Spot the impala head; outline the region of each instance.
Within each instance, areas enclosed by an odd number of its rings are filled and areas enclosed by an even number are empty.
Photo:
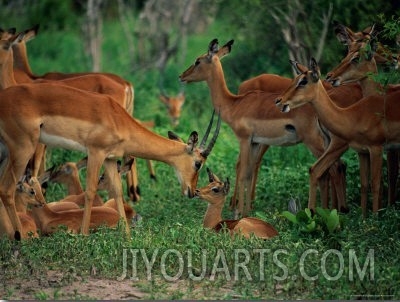
[[[370,26],[359,32],[354,32],[349,28],[343,25],[336,21],[334,21],[334,32],[337,38],[342,44],[347,45],[349,53],[356,51],[360,47],[360,43],[366,43],[370,41],[375,39],[378,34],[374,26],[376,25]],[[400,62],[399,61],[400,55],[392,53],[387,47],[378,42],[377,41],[375,46],[376,50],[373,55],[375,60],[377,64],[390,66],[398,70]]]
[[[369,40],[374,33],[375,27],[375,25],[370,26],[366,28],[360,32],[354,32],[349,28],[335,20],[336,21],[333,21],[334,28],[334,32],[336,36],[340,43],[346,45],[350,48],[353,44],[355,42],[362,42],[366,40]]]
[[[195,196],[200,198],[212,204],[216,205],[223,204],[227,195],[228,195],[230,187],[230,183],[228,177],[225,182],[219,180],[219,178],[207,167],[207,171],[209,179],[209,184],[204,187],[196,189]]]
[[[79,177],[78,173],[80,169],[86,167],[87,163],[87,156],[77,162],[65,162],[65,163],[55,167],[52,167],[45,171],[40,177],[40,181],[41,183],[49,181],[53,182],[64,183],[68,182],[68,179],[72,177]]]
[[[13,36],[14,36],[16,32],[16,28],[11,28],[7,30],[5,30],[1,28],[0,29],[0,40],[7,40]]]
[[[166,105],[171,122],[174,127],[178,125],[182,107],[185,101],[185,95],[183,91],[182,91],[176,96],[168,96],[164,93],[162,92],[159,96],[160,101],[164,103]]]
[[[15,30],[11,29],[7,31],[0,29],[0,64],[4,65],[5,64],[11,64],[13,63],[12,52],[12,47],[20,43],[24,37],[24,33],[14,34]]]
[[[179,160],[175,161],[174,166],[179,181],[181,185],[182,193],[190,198],[194,197],[194,193],[197,185],[199,173],[205,162],[208,156],[211,152],[217,139],[219,133],[221,122],[221,118],[219,113],[217,124],[213,136],[208,144],[206,145],[210,132],[213,123],[215,111],[214,111],[205,134],[198,147],[197,145],[198,141],[198,135],[196,131],[192,132],[185,146],[185,154],[179,157]],[[170,139],[184,143],[177,135],[170,131],[169,130],[168,135]]]
[[[18,182],[16,192],[16,201],[22,203],[26,207],[29,203],[30,204],[36,207],[42,207],[45,203],[46,205],[46,201],[42,193],[40,184],[36,178],[32,178],[27,182],[24,180]]]
[[[353,49],[353,51],[349,52],[346,57],[342,60],[340,64],[327,74],[326,80],[334,86],[338,86],[342,84],[358,81],[366,78],[370,74],[377,72],[377,67],[373,56],[374,52],[374,44],[371,40],[371,43],[360,43],[357,49]]]
[[[211,71],[210,67],[212,63],[212,60],[214,56],[218,57],[220,59],[226,55],[230,53],[234,40],[231,40],[223,46],[219,48],[217,39],[213,39],[209,44],[207,53],[201,56],[196,59],[194,64],[192,65],[185,71],[179,76],[180,80],[187,83],[194,82],[204,81],[208,79],[210,75]]]
[[[299,107],[315,99],[316,85],[320,84],[320,71],[317,63],[315,59],[311,57],[309,69],[303,65],[300,64],[295,61],[290,61],[296,71],[297,71],[298,75],[292,82],[292,83],[284,93],[281,97],[277,98],[275,102],[282,112],[288,112],[292,109]]]

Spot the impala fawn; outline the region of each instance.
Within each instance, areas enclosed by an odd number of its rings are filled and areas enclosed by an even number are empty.
[[[257,237],[263,239],[268,239],[277,236],[278,234],[277,230],[270,224],[257,218],[247,217],[235,220],[223,220],[221,215],[225,200],[225,199],[229,192],[230,184],[228,179],[224,182],[220,181],[216,175],[207,167],[207,171],[209,178],[209,184],[202,188],[196,189],[195,196],[196,196],[208,202],[208,206],[203,221],[203,226],[206,228],[212,229],[218,232],[226,228],[232,236],[236,234],[242,235],[246,238],[250,238],[252,234]]]

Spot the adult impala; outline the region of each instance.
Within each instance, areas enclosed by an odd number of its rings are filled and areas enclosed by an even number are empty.
[[[334,84],[336,87],[344,83],[357,81],[361,85],[364,97],[372,96],[377,94],[386,95],[393,93],[400,90],[400,85],[386,85],[384,86],[374,81],[369,75],[377,73],[377,66],[375,58],[370,50],[370,44],[376,43],[373,41],[363,39],[363,42],[354,43],[352,49],[339,65],[335,67],[332,71],[327,74],[327,80]],[[388,204],[393,204],[396,196],[396,187],[399,165],[398,160],[399,154],[399,144],[385,144],[387,151],[389,192],[388,197]],[[364,186],[368,185],[368,180],[364,179]]]
[[[315,156],[319,157],[324,151],[324,139],[320,132],[315,113],[310,105],[288,115],[283,115],[275,106],[274,101],[278,94],[255,90],[239,95],[233,94],[228,90],[220,61],[220,57],[230,52],[233,41],[231,41],[218,50],[218,40],[214,39],[210,42],[207,53],[197,58],[194,64],[181,74],[180,79],[184,82],[191,82],[206,81],[209,87],[214,108],[221,110],[221,118],[230,125],[239,141],[240,151],[236,167],[236,190],[238,197],[238,203],[236,216],[247,216],[250,209],[250,204],[254,196],[254,189],[258,171],[262,157],[270,145],[281,146],[293,145],[302,142],[306,145]],[[327,178],[322,182],[327,188]]]
[[[400,95],[400,91],[384,95],[377,94],[365,97],[358,102],[351,106],[346,108],[339,108],[333,103],[322,84],[318,65],[315,59],[311,59],[309,69],[304,68],[303,72],[294,79],[291,85],[276,102],[278,107],[284,112],[290,112],[290,110],[306,104],[311,103],[315,109],[319,118],[322,122],[331,132],[347,141],[349,145],[359,151],[369,153],[371,175],[372,183],[373,205],[373,211],[375,212],[379,210],[382,157],[383,148],[384,144],[396,143],[400,142],[400,124],[399,119],[400,113],[397,104]],[[361,199],[361,206],[365,217],[366,212],[366,204],[367,200]],[[360,165],[360,171],[361,177],[367,175],[366,171],[361,171],[367,168]],[[337,159],[333,156],[333,160]]]
[[[389,49],[381,44],[377,39],[378,34],[374,26],[370,26],[359,32],[354,32],[349,28],[335,21],[335,33],[339,41],[348,46],[348,56],[344,59],[340,65],[335,68],[335,73],[348,69],[348,72],[354,73],[354,76],[360,78],[363,90],[363,95],[366,96],[376,93],[376,85],[367,79],[365,76],[368,72],[377,73],[376,67],[387,70],[389,66],[392,69],[398,69],[400,55],[394,53]],[[399,171],[399,161],[400,145],[392,144],[385,146],[387,157],[388,191],[388,204],[394,204],[396,197],[397,182]],[[356,57],[353,55],[362,48],[367,45],[371,45],[375,51],[372,52],[376,66],[373,64],[372,60],[365,60],[361,61],[357,64],[355,64]],[[398,89],[398,85],[393,85],[389,84],[384,87],[385,91],[389,92],[394,89]],[[328,81],[335,83],[331,78],[335,76],[331,73],[327,73]],[[364,54],[368,54],[368,51],[364,51]],[[358,72],[353,70],[358,68]]]
[[[52,83],[15,85],[0,91],[0,135],[9,152],[8,157],[3,166],[0,181],[0,195],[15,230],[20,232],[21,226],[15,210],[14,197],[16,182],[23,174],[29,160],[32,156],[38,143],[42,143],[49,146],[82,151],[88,154],[85,207],[81,232],[88,235],[91,208],[96,191],[99,171],[103,163],[106,175],[109,179],[111,188],[109,194],[116,199],[120,216],[126,221],[123,205],[121,180],[115,162],[115,158],[130,155],[146,159],[152,159],[164,162],[175,168],[183,194],[192,197],[196,187],[199,171],[216,141],[220,124],[220,118],[211,142],[205,147],[207,137],[210,131],[211,123],[200,146],[196,147],[198,140],[197,132],[192,132],[187,143],[182,142],[176,135],[169,133],[170,140],[152,132],[133,119],[130,114],[110,97]],[[13,41],[4,41],[0,42],[0,49],[10,52]],[[129,233],[128,223],[125,230]]]
[[[14,43],[13,48],[14,66],[13,70],[14,74],[15,82],[19,84],[21,83],[44,82],[51,80],[60,81],[61,84],[89,91],[107,94],[113,97],[128,113],[132,114],[134,107],[134,94],[133,85],[115,74],[107,73],[70,73],[66,74],[62,73],[51,73],[40,76],[33,73],[28,60],[26,43],[37,36],[39,25],[35,26],[24,31],[20,36],[19,43]],[[140,197],[138,186],[136,162],[134,162],[131,168],[131,172],[127,176],[127,184],[128,194],[131,200],[138,201]],[[40,169],[42,173],[44,169],[43,161],[45,152],[44,147],[39,144],[38,149],[31,163],[32,175],[37,177]],[[15,29],[11,27],[8,31],[0,30],[3,39],[7,39],[15,34]],[[147,162],[152,176],[154,172],[151,162]],[[3,88],[16,83],[6,82]]]

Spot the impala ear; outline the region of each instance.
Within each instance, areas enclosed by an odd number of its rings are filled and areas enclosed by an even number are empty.
[[[22,181],[20,181],[17,183],[16,190],[19,192],[23,192],[23,186]]]
[[[318,65],[318,64],[315,59],[316,58],[311,58],[310,63],[310,67],[312,79],[315,83],[316,82],[319,80],[320,76],[320,71]]]
[[[230,183],[229,178],[226,178],[226,181],[224,183],[224,193],[226,196],[229,192],[230,188]]]
[[[169,106],[169,97],[163,94],[160,94],[159,96],[159,100],[165,104],[165,105]]]
[[[295,71],[298,75],[303,73],[307,71],[308,70],[307,67],[301,64],[296,61],[292,60],[289,60],[289,61],[294,69]]]
[[[219,48],[218,43],[218,39],[214,39],[209,43],[208,52],[208,57],[211,61],[212,56],[216,55],[217,53],[218,55],[218,50]]]
[[[224,45],[218,50],[218,55],[221,60],[224,56],[225,56],[231,52],[231,49],[234,42],[234,40],[231,40]]]
[[[343,25],[336,21],[334,21],[334,32],[336,36],[340,43],[341,43],[348,46],[349,47],[352,42],[354,42],[355,39],[354,34],[349,28]]]
[[[190,135],[188,140],[187,143],[187,150],[190,152],[192,152],[196,146],[198,142],[198,133],[195,131],[193,131]]]
[[[169,139],[181,142],[183,142],[183,141],[178,135],[171,131],[168,131],[168,135]]]
[[[215,181],[215,176],[212,172],[211,169],[209,169],[208,167],[206,168],[209,180],[209,183],[211,183]]]

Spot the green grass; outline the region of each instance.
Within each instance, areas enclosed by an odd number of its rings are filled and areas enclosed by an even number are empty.
[[[62,284],[68,284],[77,278],[88,278],[94,267],[99,278],[109,278],[115,280],[124,274],[123,258],[125,249],[128,261],[125,280],[135,276],[139,280],[131,282],[146,293],[149,299],[184,298],[263,299],[335,299],[375,298],[399,298],[399,263],[396,255],[400,247],[398,234],[400,214],[392,208],[382,210],[377,214],[370,213],[367,219],[361,220],[359,206],[352,202],[350,214],[341,215],[341,230],[330,236],[319,232],[309,234],[301,232],[297,227],[281,216],[281,212],[286,209],[288,200],[293,196],[300,199],[304,207],[307,194],[307,165],[296,164],[300,160],[313,162],[302,145],[288,148],[271,148],[263,162],[257,189],[257,197],[252,214],[263,218],[274,225],[280,233],[279,237],[264,241],[254,238],[247,240],[238,237],[233,240],[226,234],[216,234],[202,228],[202,219],[207,205],[203,200],[182,198],[179,186],[172,169],[164,164],[156,163],[157,182],[148,179],[144,160],[139,162],[140,182],[143,198],[134,208],[144,218],[132,231],[131,240],[125,239],[121,231],[103,229],[89,236],[73,235],[60,231],[52,236],[20,242],[0,241],[0,264],[2,268],[2,283],[7,284],[14,278],[29,278],[46,274],[49,269],[63,272]],[[229,176],[233,177],[235,155],[221,157],[219,152],[223,153],[222,140],[217,142],[215,153],[211,155],[208,165],[221,177]],[[350,269],[349,254],[353,249],[361,269],[366,265],[364,278],[360,278],[355,268]],[[171,292],[171,280],[175,276],[185,287]],[[236,264],[244,261],[249,260],[245,265],[251,280],[241,267],[235,275]],[[300,273],[301,256],[310,251],[304,261],[304,274]],[[201,173],[199,185],[207,183],[205,168]],[[144,259],[151,261],[153,254],[155,258],[152,269],[148,270]],[[40,292],[31,297],[41,299],[48,298],[45,292]],[[332,276],[342,274],[338,280],[330,281],[322,273]],[[136,253],[136,272],[132,266],[132,253]],[[264,253],[263,270],[260,271],[260,253]],[[322,270],[320,263],[325,254],[327,263]],[[223,216],[229,218],[231,214],[226,206]],[[305,276],[319,276],[316,280],[311,281]],[[372,248],[374,252],[372,269],[372,259],[368,254]],[[194,270],[189,270],[189,252],[192,266]],[[343,257],[343,266],[341,269],[339,256]],[[350,281],[350,272],[354,272],[354,279]],[[205,295],[199,296],[199,287]],[[202,254],[206,252],[206,258],[202,261]],[[12,299],[12,293],[4,298]],[[277,259],[274,263],[274,253]]]
[[[302,232],[281,215],[291,198],[299,199],[303,207],[307,205],[308,187],[308,169],[315,160],[303,145],[282,148],[273,147],[266,153],[260,171],[257,186],[257,194],[252,215],[263,218],[275,226],[281,235],[268,241],[238,238],[232,239],[225,234],[215,234],[201,227],[206,205],[204,201],[182,197],[173,169],[162,163],[155,163],[157,182],[149,179],[144,160],[139,160],[139,177],[142,199],[134,208],[144,218],[132,231],[130,240],[125,239],[121,230],[102,229],[87,236],[73,235],[60,231],[52,236],[20,242],[0,241],[0,293],[2,298],[14,299],[13,279],[40,279],[48,270],[62,272],[61,286],[80,278],[87,279],[95,268],[97,277],[117,280],[124,272],[123,259],[125,250],[128,261],[127,279],[133,277],[132,252],[137,254],[136,271],[134,285],[140,287],[148,299],[382,299],[400,299],[400,266],[398,254],[400,247],[400,213],[396,207],[383,209],[377,214],[370,213],[364,221],[359,207],[359,188],[358,163],[356,153],[349,150],[343,157],[347,165],[347,184],[350,213],[341,216],[341,229],[332,236],[317,232],[309,234]],[[171,130],[164,106],[158,100],[157,73],[153,71],[135,74],[126,65],[126,58],[119,52],[108,62],[107,69],[125,76],[135,84],[135,115],[142,120],[156,120],[154,131],[164,136]],[[34,57],[32,68],[39,74],[47,71],[49,66],[66,71],[84,70],[80,48],[74,35],[56,36],[43,32],[40,41],[31,41]],[[204,83],[186,85],[186,101],[179,126],[174,129],[185,141],[193,129],[203,135],[212,111],[208,89]],[[224,123],[217,142],[206,164],[221,178],[229,177],[233,184],[235,179],[235,168],[238,152],[238,143],[231,129]],[[218,36],[218,32],[213,29],[202,37],[191,37],[188,49],[188,63],[204,52],[210,39]],[[62,150],[52,150],[48,165],[59,164],[65,161],[80,159],[84,154]],[[178,75],[188,66],[169,66],[167,72],[170,91],[178,90]],[[52,185],[47,189],[47,199],[51,201],[60,199],[66,194],[62,186]],[[62,299],[55,286],[53,295],[43,291],[32,293],[31,299]],[[361,268],[366,265],[365,276],[361,279],[348,258],[353,250]],[[148,260],[155,256],[149,279],[143,252]],[[167,279],[176,275],[181,286],[175,289]],[[206,170],[200,172],[199,187],[207,183]],[[228,219],[232,216],[227,206],[222,214]],[[332,276],[342,275],[336,280],[329,280],[323,273]],[[77,292],[73,298],[89,298]],[[321,268],[321,259],[326,259],[326,265]],[[314,280],[308,280],[307,276],[319,276]],[[260,264],[261,252],[266,260]],[[222,63],[229,66],[229,57]],[[108,44],[107,49],[119,49]],[[206,252],[206,259],[202,261],[202,254]],[[374,250],[373,258],[368,254]],[[354,280],[349,276],[354,272]],[[110,43],[119,41],[113,38]],[[239,273],[235,275],[235,266]],[[189,261],[193,269],[189,269]]]

